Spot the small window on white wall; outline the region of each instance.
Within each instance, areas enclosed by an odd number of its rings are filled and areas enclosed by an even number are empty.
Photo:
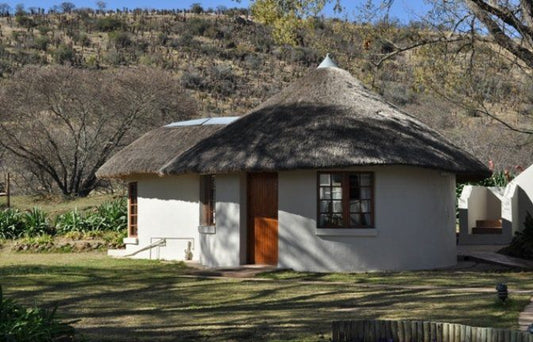
[[[137,201],[138,203],[137,196],[137,182],[129,182],[128,185],[128,237],[137,237],[138,231],[138,215]]]
[[[215,226],[215,208],[216,198],[215,179],[214,175],[204,175],[200,177],[200,225],[205,226]]]
[[[318,211],[317,224],[318,228],[370,228],[374,226],[374,175],[370,172],[319,172],[318,177]]]

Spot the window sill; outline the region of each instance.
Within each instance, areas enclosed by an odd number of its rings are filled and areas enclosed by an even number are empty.
[[[370,237],[374,237],[378,235],[378,232],[376,228],[316,228],[316,235],[321,236],[351,236]]]
[[[206,226],[204,225],[200,225],[202,226],[198,226],[198,230],[200,234],[215,234],[216,232],[216,226],[214,225],[210,225]]]
[[[128,238],[124,238],[123,241],[124,244],[134,245],[138,245],[138,238],[136,237],[126,237]]]

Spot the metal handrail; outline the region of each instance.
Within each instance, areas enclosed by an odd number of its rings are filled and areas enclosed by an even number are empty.
[[[135,255],[143,251],[157,247],[161,246],[166,245],[166,240],[167,239],[163,238],[159,240],[134,252],[123,256],[126,257],[130,257]]]

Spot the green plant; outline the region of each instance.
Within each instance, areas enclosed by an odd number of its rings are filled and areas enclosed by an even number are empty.
[[[56,231],[61,234],[63,233],[75,231],[82,232],[87,230],[87,224],[83,216],[77,209],[73,209],[75,210],[60,215],[56,217],[55,224]]]
[[[27,236],[19,240],[18,243],[25,244],[30,244],[45,245],[51,243],[53,243],[53,238],[52,236],[47,234],[43,234],[43,235],[36,236],[32,237],[33,236]]]
[[[127,225],[127,208],[125,198],[113,201],[104,203],[98,207],[93,211],[82,213],[75,209],[73,211],[60,215],[56,218],[55,224],[57,232],[63,234],[70,232],[80,232],[85,233],[93,231],[121,231],[125,229]]]
[[[125,24],[120,20],[116,18],[110,17],[102,17],[104,18],[99,18],[96,23],[96,26],[97,30],[107,32],[115,31],[117,30],[125,27]]]
[[[104,203],[97,208],[96,214],[102,218],[100,225],[98,230],[104,230],[121,231],[127,228],[127,203],[126,199],[122,198],[114,201]]]
[[[24,223],[22,219],[22,215],[19,210],[13,209],[7,209],[0,212],[0,239],[14,239],[22,237],[24,234]]]
[[[27,342],[25,341],[40,342],[57,341],[60,337],[62,341],[71,341],[74,330],[70,325],[58,321],[56,317],[56,307],[50,310],[37,307],[29,308],[25,308],[11,299],[4,298],[0,285],[0,339],[3,341],[8,341]]]
[[[49,224],[48,217],[47,213],[38,208],[34,207],[34,208],[27,212],[23,213],[22,218],[25,228],[24,226],[25,235],[30,236],[36,236],[44,234],[49,234],[53,233],[53,231]]]
[[[533,260],[533,218],[528,211],[526,214],[524,225],[524,229],[516,234],[509,246],[502,249],[498,252],[512,256]]]

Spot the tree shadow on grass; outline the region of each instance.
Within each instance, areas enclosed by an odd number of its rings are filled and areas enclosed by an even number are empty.
[[[483,323],[483,317],[493,317],[499,313],[493,306],[492,294],[479,293],[451,294],[444,291],[357,288],[354,284],[317,283],[313,284],[296,281],[255,281],[182,277],[184,268],[155,264],[107,268],[70,266],[35,266],[19,268],[14,266],[0,268],[1,281],[8,295],[29,303],[34,302],[59,306],[58,311],[65,319],[79,319],[76,328],[91,341],[214,341],[328,340],[332,320],[388,318],[430,319],[473,324]],[[502,324],[512,324],[513,317],[505,317]]]

